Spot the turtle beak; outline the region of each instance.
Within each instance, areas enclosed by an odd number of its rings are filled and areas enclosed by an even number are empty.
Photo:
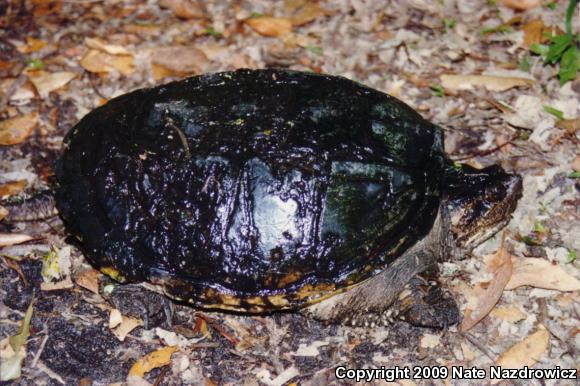
[[[465,173],[462,177],[462,187],[449,193],[450,201],[449,205],[453,235],[457,246],[468,252],[491,237],[508,224],[522,194],[523,189],[522,178],[516,174],[507,173],[499,166],[496,165],[482,169],[465,169]]]

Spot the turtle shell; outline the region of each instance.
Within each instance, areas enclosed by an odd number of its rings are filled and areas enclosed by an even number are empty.
[[[258,312],[301,307],[353,286],[381,271],[431,230],[439,206],[441,178],[445,158],[440,130],[398,99],[342,77],[277,70],[241,70],[194,77],[155,88],[137,90],[114,99],[86,115],[65,137],[65,150],[57,165],[57,205],[69,231],[79,239],[86,255],[102,271],[120,280],[161,283],[169,295],[202,307]]]

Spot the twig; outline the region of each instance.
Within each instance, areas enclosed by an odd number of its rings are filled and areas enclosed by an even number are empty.
[[[31,367],[36,369],[37,363],[41,355],[45,348],[45,346],[49,338],[48,331],[49,330],[45,327],[44,329],[45,335],[40,345],[38,350],[35,355],[32,362],[31,363]]]
[[[163,367],[160,373],[153,384],[153,386],[159,386],[165,377],[170,368],[168,365]]]
[[[187,159],[191,158],[191,155],[189,147],[186,136],[185,135],[173,121],[171,118],[167,118],[167,123],[171,128],[175,130],[179,137],[181,142]]]
[[[479,350],[484,354],[493,362],[495,362],[495,357],[496,355],[491,353],[490,351],[481,344],[473,337],[470,334],[466,333],[462,333],[461,335]]]
[[[236,346],[238,345],[240,341],[236,338],[232,336],[222,327],[216,322],[203,314],[198,312],[197,315],[200,319],[202,319],[214,329],[227,340],[233,345]]]
[[[5,255],[0,255],[2,257],[3,261],[7,266],[15,271],[18,275],[22,281],[25,288],[27,288],[29,284],[20,266],[17,262],[13,260],[9,257]]]

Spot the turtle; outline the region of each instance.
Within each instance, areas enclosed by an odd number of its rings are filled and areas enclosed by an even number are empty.
[[[453,297],[438,281],[438,263],[464,257],[508,223],[522,193],[522,178],[495,165],[479,169],[452,161],[444,151],[443,130],[395,97],[343,77],[279,69],[243,70],[205,74],[151,88],[140,89],[115,98],[87,114],[65,135],[63,152],[56,164],[56,205],[68,232],[75,237],[88,260],[105,274],[122,283],[149,283],[172,299],[189,304],[194,308],[248,314],[269,314],[294,310],[325,322],[373,325],[392,321],[395,316],[416,325],[441,328],[457,323],[461,317]]]

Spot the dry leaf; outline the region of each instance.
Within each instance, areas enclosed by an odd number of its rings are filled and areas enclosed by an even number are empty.
[[[474,358],[475,360],[476,355],[474,352],[467,343],[463,342],[462,341],[461,346],[462,352],[465,359],[469,361],[472,361]]]
[[[577,119],[568,119],[560,120],[556,122],[555,127],[566,130],[572,134],[576,133],[580,128],[580,118],[575,118]]]
[[[421,337],[420,342],[420,347],[425,348],[433,348],[439,345],[440,343],[440,336],[432,334],[426,333]]]
[[[529,87],[535,82],[530,79],[518,77],[491,76],[485,75],[453,75],[445,74],[441,76],[441,84],[444,88],[454,90],[470,90],[476,87],[484,87],[490,91],[496,91],[501,92],[516,87]]]
[[[182,18],[188,19],[199,18],[204,18],[205,16],[203,8],[199,2],[194,0],[161,0],[159,4],[163,8],[167,8],[171,10],[175,16]]]
[[[158,80],[164,77],[173,75],[182,76],[190,74],[198,74],[204,72],[210,63],[205,54],[200,50],[192,46],[173,46],[171,47],[162,47],[154,49],[151,53],[151,58],[153,65],[153,71],[154,77]]]
[[[264,36],[275,37],[279,37],[292,32],[292,22],[289,18],[277,17],[261,16],[259,17],[250,18],[245,20],[245,23],[249,26],[256,32]]]
[[[82,57],[80,64],[86,71],[97,73],[108,73],[116,70],[122,74],[127,76],[135,71],[134,58],[130,55],[112,55],[102,51],[91,49]]]
[[[326,11],[318,4],[309,2],[300,8],[295,14],[290,17],[290,20],[293,26],[301,26],[309,23],[313,21],[319,17],[325,15]]]
[[[518,307],[512,306],[507,307],[496,307],[491,311],[491,315],[497,318],[508,322],[515,323],[522,320],[526,318],[526,314],[521,311]]]
[[[0,207],[0,221],[2,220],[8,215],[9,211],[5,208],[1,206]]]
[[[109,320],[109,327],[112,331],[119,341],[124,341],[127,335],[133,330],[138,327],[143,325],[143,321],[140,319],[126,316],[122,315],[118,309],[111,309]]]
[[[467,309],[463,320],[460,327],[460,331],[466,331],[472,328],[490,312],[501,297],[502,293],[512,274],[512,264],[511,255],[506,251],[503,241],[496,253],[490,256],[490,266],[494,276],[486,290],[478,300],[478,303],[475,309]]]
[[[0,199],[4,199],[10,196],[16,195],[23,191],[27,184],[27,180],[19,180],[17,181],[13,181],[5,183],[0,185]]]
[[[46,46],[47,46],[48,43],[40,39],[33,38],[31,37],[27,37],[26,39],[27,41],[25,45],[21,45],[17,47],[17,50],[22,53],[27,54],[33,53],[39,51]]]
[[[110,314],[109,318],[108,327],[109,329],[113,329],[119,325],[122,321],[123,316],[119,310],[115,308],[114,308],[110,310]]]
[[[57,282],[42,282],[40,286],[41,290],[46,291],[53,291],[58,290],[69,289],[74,287],[74,285],[71,279],[67,276],[65,279]]]
[[[25,234],[9,233],[0,233],[0,247],[2,247],[9,246],[26,242],[34,239],[33,237]]]
[[[26,356],[26,346],[30,333],[30,324],[33,314],[34,294],[25,315],[16,334],[8,337],[2,341],[0,348],[1,361],[0,362],[0,382],[8,381],[18,379],[21,375],[22,362],[23,362]],[[5,348],[4,346],[4,342],[6,342]]]
[[[572,162],[571,166],[573,170],[577,172],[580,171],[580,155],[578,156],[576,156],[574,160]]]
[[[108,44],[99,39],[95,38],[86,38],[85,43],[88,47],[113,55],[132,55],[130,51],[125,48],[121,46],[117,45]]]
[[[75,275],[75,282],[80,286],[96,294],[99,294],[99,280],[101,273],[94,269],[87,269],[80,272]]]
[[[538,7],[541,3],[540,0],[500,0],[500,3],[509,8],[511,8],[515,10],[522,11],[527,10]]]
[[[0,95],[4,96],[10,92],[11,94],[10,100],[14,101],[31,99],[36,96],[34,87],[31,82],[27,81],[12,93],[11,89],[17,79],[15,78],[6,78],[1,80],[0,81]]]
[[[34,112],[5,120],[0,122],[0,145],[11,145],[18,144],[27,139],[38,124],[38,113]]]
[[[300,374],[299,370],[294,366],[290,366],[290,367],[281,372],[278,376],[273,379],[272,380],[270,376],[270,372],[264,369],[256,374],[257,377],[260,381],[268,386],[281,386],[285,384],[293,378]]]
[[[211,61],[218,60],[224,58],[228,55],[228,47],[226,46],[215,44],[209,44],[205,45],[198,45],[197,48],[203,52],[207,58]]]
[[[523,44],[526,48],[533,44],[538,44],[542,42],[544,38],[543,35],[544,30],[546,27],[541,19],[535,19],[525,24],[522,28],[524,35]]]
[[[131,331],[140,326],[143,326],[143,322],[141,319],[125,316],[123,316],[121,324],[113,330],[113,333],[119,341],[124,341],[126,337]]]
[[[308,345],[304,344],[300,344],[296,352],[292,355],[296,356],[307,357],[317,357],[320,353],[318,349],[320,347],[329,345],[329,341],[323,341],[317,340],[312,342],[312,343]]]
[[[547,352],[549,341],[549,332],[541,325],[540,329],[526,338],[522,341],[516,344],[500,355],[500,356],[496,362],[497,365],[504,368],[517,369],[523,368],[525,366],[531,367],[532,366],[541,359],[541,357]]]
[[[549,261],[539,258],[515,258],[513,262],[514,267],[512,276],[506,286],[506,290],[511,290],[526,285],[533,287],[547,289],[563,291],[576,291],[580,290],[580,281],[572,276],[559,266],[551,264]]]
[[[62,72],[48,73],[43,71],[39,71],[33,75],[29,75],[29,79],[34,85],[39,95],[43,98],[47,97],[50,92],[58,89],[64,86],[69,82],[76,77],[76,74],[71,72]]]
[[[167,346],[152,352],[144,356],[134,363],[129,372],[128,376],[135,376],[141,378],[143,378],[146,373],[156,368],[162,367],[167,365],[171,363],[171,355],[180,349],[175,346]]]

